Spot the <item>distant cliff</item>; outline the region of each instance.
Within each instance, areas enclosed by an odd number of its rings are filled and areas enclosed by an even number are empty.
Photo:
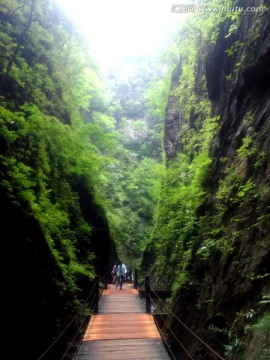
[[[270,95],[270,23],[269,13],[270,1],[239,2],[238,6],[264,6],[264,11],[240,14],[223,18],[206,33],[200,19],[189,28],[194,35],[193,46],[188,54],[196,53],[194,63],[184,52],[172,76],[172,87],[166,111],[164,141],[167,163],[167,175],[159,204],[156,226],[144,260],[144,267],[152,265],[152,271],[159,279],[159,287],[167,283],[173,288],[172,309],[184,322],[227,359],[263,359],[269,356],[270,346],[269,324],[270,286]],[[171,324],[185,346],[196,359],[206,359],[211,358],[187,332],[179,327],[172,317]],[[179,41],[181,47],[192,43],[186,29]],[[212,122],[208,119],[212,117],[213,130],[206,132]],[[204,141],[211,134],[209,145]],[[199,171],[203,161],[206,165]],[[151,261],[149,255],[150,248],[152,252]]]

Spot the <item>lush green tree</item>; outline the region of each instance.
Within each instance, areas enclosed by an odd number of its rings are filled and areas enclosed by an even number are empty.
[[[62,268],[68,282],[75,279],[74,271],[78,271],[91,278],[95,272],[93,264],[93,244],[94,224],[83,213],[78,188],[86,187],[93,202],[102,206],[102,188],[101,181],[103,170],[108,164],[114,161],[113,157],[119,142],[114,134],[114,120],[110,115],[109,104],[98,68],[92,59],[85,43],[74,27],[61,12],[54,1],[32,0],[24,1],[3,1],[0,6],[0,42],[1,54],[0,58],[1,132],[1,182],[12,200],[20,206],[27,206],[28,210],[39,222],[53,255]]]

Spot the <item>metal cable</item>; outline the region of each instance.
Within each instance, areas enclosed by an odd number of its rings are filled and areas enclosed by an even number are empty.
[[[73,343],[77,337],[77,336],[83,325],[84,324],[87,317],[88,316],[85,316],[82,321],[80,326],[74,336],[67,349],[61,359],[62,360],[63,360],[68,353],[69,350]],[[78,351],[78,348],[77,350],[74,357],[75,357]],[[80,343],[81,345],[81,340]]]
[[[72,324],[81,311],[85,306],[95,288],[95,286],[94,285],[90,292],[83,304],[81,306],[76,314],[70,322],[66,327],[60,334],[52,343],[43,353],[37,360],[39,360],[43,358],[55,344],[64,334],[67,330]],[[92,303],[91,304],[92,306]]]
[[[72,341],[69,347],[64,355],[61,359],[62,360],[64,359],[64,357],[67,353],[67,352],[75,339],[76,339],[78,333],[82,327],[83,324],[86,318],[87,317],[85,317],[82,322]],[[75,359],[79,350],[81,343],[82,345],[83,339],[81,339],[80,344],[79,344],[75,353],[73,357],[73,359]],[[101,282],[105,283],[106,277],[106,273],[103,277]],[[90,308],[93,303],[94,299],[94,297],[93,299],[90,306]]]
[[[184,327],[198,340],[211,352],[221,360],[226,360],[222,357],[213,349],[206,343],[195,333],[185,324],[171,311],[169,309],[169,311],[176,320]],[[157,294],[154,289],[151,289],[155,295],[161,302],[165,307],[166,305],[162,300]],[[149,283],[150,288],[151,288],[151,284]]]
[[[170,332],[181,347],[184,351],[189,357],[191,360],[195,360],[194,359],[192,356],[180,341],[176,335],[170,328],[168,324],[164,318],[161,314],[159,314],[163,321],[166,326],[166,327]],[[158,328],[162,338],[165,343],[166,343],[167,347],[169,350],[174,359],[176,359],[173,353],[164,336],[154,316],[154,320],[156,324],[156,325]]]
[[[187,349],[184,346],[178,338],[177,336],[172,330],[169,326],[167,322],[162,315],[163,314],[159,314],[161,317],[163,321],[166,326],[166,327],[170,332],[181,347],[184,351],[189,357],[191,360],[195,360],[194,359]],[[158,324],[155,319],[155,317],[153,317],[157,327],[158,327],[160,333],[162,338],[165,342],[166,343],[168,348],[169,348],[170,352],[174,358],[175,360],[174,353],[173,355],[172,351],[167,343],[167,342]],[[151,294],[150,296],[150,297],[152,301]],[[153,302],[152,302],[153,304],[155,303]]]
[[[157,322],[155,319],[155,317],[153,317],[154,319],[154,321],[156,325],[163,340],[167,346],[167,350],[168,349],[170,353],[173,358],[173,360],[177,360],[176,359],[167,341],[165,337],[163,336],[162,331]]]

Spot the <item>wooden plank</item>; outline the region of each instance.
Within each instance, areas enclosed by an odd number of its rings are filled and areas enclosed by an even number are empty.
[[[74,360],[88,360],[92,359],[97,360],[128,360],[144,360],[148,359],[155,360],[170,360],[169,356],[165,349],[154,321],[152,315],[145,313],[145,306],[144,302],[140,297],[137,290],[133,288],[131,284],[124,284],[123,290],[116,290],[114,285],[109,285],[107,289],[103,291],[102,297],[99,304],[99,313],[92,316],[85,333],[83,341],[77,354]]]
[[[96,360],[103,359],[112,359],[110,360],[119,359],[119,360],[126,359],[144,359],[142,360],[150,359],[165,360],[169,359],[168,355],[160,339],[153,340],[151,339],[131,340],[129,339],[127,340],[97,341],[85,342],[81,348],[78,354],[77,359],[83,360],[92,359]]]

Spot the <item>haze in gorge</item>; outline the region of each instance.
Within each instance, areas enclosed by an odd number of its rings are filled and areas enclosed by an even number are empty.
[[[169,0],[164,0],[159,2],[152,0],[145,1],[141,0],[134,2],[130,0],[126,1],[122,0],[112,1],[106,0],[101,2],[81,0],[75,2],[71,0],[58,0],[58,2],[68,16],[78,29],[85,37],[93,54],[105,73],[113,66],[122,61],[140,56],[153,56],[153,53],[164,50],[164,46],[165,38],[169,36],[169,32],[175,29],[177,23],[181,22],[186,14],[172,12],[172,2]]]

